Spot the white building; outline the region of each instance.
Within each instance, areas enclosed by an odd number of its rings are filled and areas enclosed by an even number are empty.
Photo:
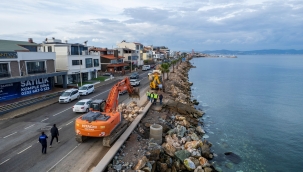
[[[129,56],[128,57],[128,58],[123,61],[132,61],[134,64],[139,65],[143,65],[143,44],[139,43],[131,42],[127,42],[123,40],[122,42],[117,44],[117,47],[120,48],[127,48],[131,50],[134,50],[134,53]]]
[[[42,52],[56,52],[56,71],[67,71],[68,77],[68,84],[72,84],[79,83],[82,78],[82,82],[90,80],[97,77],[98,70],[101,70],[100,60],[100,56],[97,54],[89,54],[88,49],[90,48],[86,45],[87,41],[82,44],[77,44],[79,43],[74,44],[68,43],[54,38],[52,39],[47,39],[41,44],[40,44]]]

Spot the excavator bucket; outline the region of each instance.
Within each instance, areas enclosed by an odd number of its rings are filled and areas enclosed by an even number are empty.
[[[140,99],[140,93],[139,88],[133,88],[133,92],[131,93],[129,93],[129,98],[136,98]]]

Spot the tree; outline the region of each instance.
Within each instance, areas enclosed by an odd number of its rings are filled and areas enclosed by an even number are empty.
[[[169,79],[168,76],[168,74],[170,70],[169,71],[170,64],[166,63],[162,63],[159,69],[161,71],[163,78],[162,80],[164,81],[164,74],[167,73],[167,81]]]
[[[172,60],[171,63],[173,67],[173,72],[171,73],[174,73],[174,67],[177,63],[177,60]]]

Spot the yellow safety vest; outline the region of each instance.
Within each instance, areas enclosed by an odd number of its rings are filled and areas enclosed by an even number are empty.
[[[146,96],[150,96],[150,93],[149,92],[145,93],[148,95]]]
[[[150,97],[153,98],[154,94],[150,94]]]
[[[157,99],[158,98],[158,94],[154,94],[154,98]]]

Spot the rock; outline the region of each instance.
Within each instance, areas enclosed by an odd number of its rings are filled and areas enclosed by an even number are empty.
[[[191,154],[189,151],[185,150],[179,150],[181,151],[176,151],[175,154],[176,157],[183,162],[186,158],[188,158]]]
[[[162,147],[165,152],[166,153],[172,157],[174,157],[176,150],[176,148],[172,145],[168,143],[164,143],[163,142]]]
[[[206,167],[204,168],[204,172],[212,172],[213,171],[212,168]]]
[[[190,123],[186,120],[184,118],[183,122],[183,126],[188,127],[186,128],[190,127]]]
[[[197,168],[200,164],[200,163],[198,159],[193,157],[189,157],[189,158],[195,165]]]
[[[151,168],[148,167],[144,167],[142,170],[142,171],[147,172],[151,172]]]
[[[177,130],[174,128],[170,130],[166,133],[169,135],[173,135],[171,134],[177,133]]]
[[[192,148],[197,149],[197,148],[202,146],[203,144],[201,140],[197,141],[193,140],[195,141],[186,142],[185,146],[184,144],[185,149],[190,148]]]
[[[210,153],[210,149],[209,145],[205,144],[204,143],[201,147],[202,151],[202,156],[206,158],[209,158],[209,156],[211,152]]]
[[[161,150],[159,149],[153,149],[155,150],[150,150],[149,153],[148,157],[147,155],[148,160],[152,161],[156,161],[160,158],[159,157]]]
[[[191,139],[197,141],[201,139],[194,133],[193,133],[190,135]]]
[[[177,129],[177,133],[178,137],[183,137],[186,131],[186,128],[184,126],[178,125],[176,129]]]
[[[139,170],[143,168],[146,164],[148,160],[145,155],[144,157],[143,155],[142,159],[139,160],[137,164],[134,168],[134,170]]]
[[[201,166],[205,166],[208,162],[208,160],[206,158],[202,157],[200,157],[199,160],[199,162]]]
[[[232,152],[227,152],[223,154],[227,155],[226,156],[227,158],[228,159],[235,164],[237,164],[241,162],[242,161],[241,157],[236,154]]]
[[[176,120],[181,121],[185,120],[186,118],[186,117],[178,115],[176,115]]]
[[[230,169],[234,168],[233,167],[233,164],[231,163],[226,163],[225,166],[226,167]]]
[[[122,169],[122,165],[120,164],[116,165],[115,164],[113,168],[118,171],[120,171]]]
[[[148,128],[150,128],[151,125],[153,125],[149,123],[145,123],[144,126]]]
[[[166,163],[162,163],[158,161],[157,160],[157,164],[156,171],[161,172],[166,172],[167,168],[168,168]]]
[[[195,170],[196,166],[195,166],[194,162],[193,162],[188,158],[187,158],[183,161],[185,166],[189,171],[191,171]]]
[[[205,134],[205,133],[204,129],[200,126],[198,126],[197,125],[196,130],[199,134]]]
[[[196,172],[204,172],[203,168],[200,166],[199,166],[193,171]]]

